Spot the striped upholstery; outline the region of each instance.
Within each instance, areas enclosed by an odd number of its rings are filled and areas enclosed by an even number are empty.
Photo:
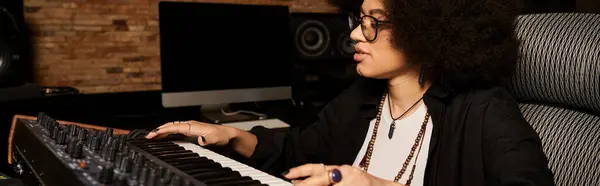
[[[515,83],[513,83],[516,96],[524,100],[540,101],[600,112],[600,15],[596,14],[539,14],[523,15],[518,19],[517,34],[522,43],[522,49],[523,59],[516,73]]]
[[[525,117],[539,134],[550,163],[550,167],[555,175],[555,181],[558,186],[600,186],[600,14],[556,13],[540,14],[521,15],[517,21],[517,35],[522,43],[521,50],[523,57],[516,72],[509,85],[509,89],[520,102],[520,107]]]
[[[549,166],[555,174],[555,179],[557,186],[600,186],[600,118],[599,116],[562,108],[533,104],[522,103],[520,107],[525,117],[531,123],[533,127],[540,135],[544,144],[544,149],[549,159]]]

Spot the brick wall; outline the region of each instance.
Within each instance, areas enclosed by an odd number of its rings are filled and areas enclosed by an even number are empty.
[[[25,19],[33,33],[33,37],[35,61],[35,71],[37,82],[43,86],[69,86],[77,88],[84,93],[126,92],[131,91],[160,90],[160,74],[158,20],[158,0],[24,0]],[[252,4],[268,4],[289,5],[293,12],[334,12],[335,8],[327,5],[324,0],[211,0],[217,2]],[[183,0],[197,2],[210,0]]]

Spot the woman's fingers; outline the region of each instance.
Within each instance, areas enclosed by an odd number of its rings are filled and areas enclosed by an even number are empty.
[[[205,146],[209,144],[213,144],[206,139],[211,139],[213,138],[209,138],[206,136],[198,136],[198,142],[200,146]]]
[[[170,126],[177,124],[180,124],[185,122],[177,121],[173,121],[175,122],[169,122],[160,126],[155,129],[155,130]]]
[[[220,141],[224,140],[221,133],[225,130],[220,130],[214,126],[209,124],[205,124],[194,121],[186,121],[184,122],[170,122],[159,127],[150,132],[146,137],[146,139],[159,139],[175,133],[183,134],[187,136],[198,136],[198,143],[202,146],[219,143]]]
[[[177,133],[186,134],[188,130],[189,124],[179,123],[175,124],[170,124],[172,125],[167,124],[155,129],[149,133],[146,137],[147,139],[151,139],[157,137],[163,137],[169,134],[173,134]]]
[[[149,133],[146,137],[146,139],[161,139],[169,135],[169,134],[152,135],[151,134],[153,133]]]
[[[322,164],[306,164],[301,166],[300,166],[290,169],[289,172],[284,175],[286,178],[291,180],[301,178],[309,177],[317,174],[326,172],[326,167]]]
[[[313,175],[303,180],[292,181],[295,186],[328,186],[330,185],[330,181],[327,172],[323,172],[315,175]]]
[[[288,173],[284,176],[289,179],[293,180],[294,185],[302,186],[306,185],[306,186],[310,185],[321,186],[330,185],[330,179],[329,181],[328,171],[338,166],[326,166],[323,164],[307,164],[305,165],[290,169]]]
[[[173,122],[169,122],[160,126],[149,132],[149,134],[145,137],[148,139],[156,138],[159,139],[164,137],[168,135],[169,134],[161,134],[159,135],[155,133],[157,131],[162,128],[164,128],[172,125],[176,123],[180,123],[177,121]]]

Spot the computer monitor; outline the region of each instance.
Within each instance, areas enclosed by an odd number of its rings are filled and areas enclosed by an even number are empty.
[[[268,5],[251,5],[187,2],[176,2],[160,1],[159,6],[159,22],[162,86],[162,103],[164,107],[202,106],[203,107],[233,103],[252,102],[291,99],[292,95],[291,87],[293,66],[292,59],[292,42],[289,24],[290,15],[288,6]]]

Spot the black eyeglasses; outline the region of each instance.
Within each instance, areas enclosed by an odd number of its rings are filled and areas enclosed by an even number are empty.
[[[355,15],[351,13],[350,13],[348,18],[350,29],[351,31],[359,25],[361,26],[362,33],[366,40],[370,42],[376,40],[379,30],[380,26],[384,24],[390,24],[390,22],[388,21],[379,20],[374,17],[369,15],[365,15],[361,17]]]

